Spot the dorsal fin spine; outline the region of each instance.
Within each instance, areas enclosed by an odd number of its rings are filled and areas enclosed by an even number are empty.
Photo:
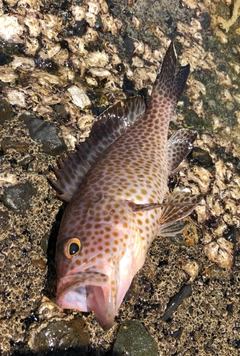
[[[119,137],[126,131],[128,127],[134,123],[145,111],[145,100],[139,96],[128,99],[124,106],[119,102],[115,104],[111,107],[104,111],[94,123],[89,137],[83,142],[78,145],[75,153],[70,153],[67,157],[58,159],[58,168],[54,169],[57,179],[56,181],[50,180],[55,189],[60,192],[59,197],[64,200],[69,201],[74,193],[76,191],[89,170],[96,160],[100,158],[104,151]]]

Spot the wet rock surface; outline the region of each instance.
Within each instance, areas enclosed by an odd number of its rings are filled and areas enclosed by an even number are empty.
[[[209,170],[211,170],[212,167],[213,169],[213,164],[212,159],[208,152],[198,147],[194,147],[192,151],[188,157],[193,160],[193,163],[204,167]]]
[[[239,17],[234,21],[226,32],[218,23],[228,24],[231,13],[229,2],[184,0],[180,2],[161,1],[83,1],[79,3],[48,1],[42,6],[38,1],[18,3],[6,0],[0,10],[1,55],[0,60],[0,141],[1,145],[0,168],[0,349],[1,355],[21,355],[52,354],[50,340],[61,343],[61,333],[65,334],[62,354],[74,355],[80,353],[78,343],[74,344],[70,334],[74,334],[86,354],[94,356],[111,355],[125,321],[137,319],[156,342],[160,355],[239,355],[239,300],[240,292],[239,215],[240,188],[239,165],[240,160],[239,37]],[[170,133],[181,127],[189,127],[199,131],[193,153],[171,180],[170,187],[190,188],[194,194],[203,194],[203,202],[192,215],[192,228],[185,231],[183,236],[156,239],[152,245],[143,268],[136,277],[116,317],[114,326],[108,333],[102,330],[91,313],[62,312],[52,306],[52,302],[43,300],[45,295],[54,300],[54,271],[54,258],[48,259],[47,244],[50,235],[55,242],[61,204],[46,178],[52,177],[52,167],[56,165],[56,156],[67,149],[72,151],[76,144],[87,136],[96,114],[112,103],[140,91],[149,97],[163,54],[174,37],[181,64],[190,63],[191,71],[186,91],[177,108],[177,121],[171,124]],[[15,211],[3,203],[5,191],[27,182],[35,189],[24,210],[21,202]],[[182,300],[167,323],[162,318],[168,304],[186,283],[191,283],[192,294]],[[79,87],[90,101],[80,107],[68,88]],[[84,326],[78,336],[79,329],[72,326],[75,320],[84,320]],[[227,255],[229,269],[222,267],[223,257]],[[28,127],[20,117],[28,112]],[[122,335],[120,344],[125,345],[127,339]],[[136,326],[136,339],[142,334]],[[41,342],[48,350],[42,351]],[[234,245],[226,244],[223,237]],[[228,236],[234,236],[233,241],[228,240]],[[198,270],[192,261],[197,261]],[[50,246],[54,252],[54,243]],[[214,256],[213,262],[208,256]]]
[[[122,356],[126,355],[139,356],[146,356],[144,355],[153,356],[158,356],[158,350],[156,341],[152,338],[144,327],[142,323],[136,320],[131,321],[127,321],[122,323],[118,331],[117,336],[113,349],[112,356]]]
[[[39,354],[43,355],[50,350],[56,355],[61,353],[61,355],[88,355],[89,334],[84,330],[84,322],[81,318],[77,318],[67,322],[61,321],[54,321],[50,323],[45,327],[40,330],[40,331],[33,335],[30,341],[31,347],[33,352],[35,351]]]
[[[33,194],[37,193],[36,192],[32,185],[28,182],[24,183],[26,184],[20,184],[10,187],[6,188],[2,197],[3,204],[8,208],[19,214],[24,215],[26,212],[30,207],[30,200]]]
[[[5,137],[1,142],[1,148],[4,153],[5,153],[13,149],[17,151],[23,152],[27,152],[28,148],[29,148],[29,144],[24,142],[19,142],[21,141],[14,140],[10,137]]]
[[[54,156],[63,153],[67,148],[65,143],[63,139],[59,137],[59,129],[53,124],[36,117],[32,117],[28,114],[23,114],[20,118],[26,125],[29,131],[29,135],[33,140],[42,144],[41,149],[43,152]]]

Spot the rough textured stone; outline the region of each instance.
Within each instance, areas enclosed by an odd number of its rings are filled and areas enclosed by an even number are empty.
[[[155,341],[149,334],[145,328],[142,323],[136,320],[131,321],[127,321],[121,324],[117,336],[114,346],[112,356],[123,356],[127,355],[138,356],[158,356],[158,350],[157,345]]]
[[[40,142],[42,145],[41,150],[46,153],[53,155],[58,155],[62,153],[66,150],[66,146],[64,140],[59,137],[59,129],[52,123],[43,120],[39,118],[33,117],[27,114],[21,116],[28,128],[30,137],[35,141]]]
[[[11,187],[6,188],[2,199],[5,206],[14,211],[23,215],[27,212],[26,211],[30,208],[30,200],[32,196],[36,191],[33,187],[29,182],[25,182],[27,183],[21,183]]]
[[[36,333],[31,342],[31,349],[40,352],[48,351],[50,349],[54,354],[59,355],[79,355],[83,356],[88,354],[87,352],[89,340],[89,335],[84,329],[84,322],[81,318],[77,318],[70,321],[56,321],[50,322],[47,326],[37,333]]]

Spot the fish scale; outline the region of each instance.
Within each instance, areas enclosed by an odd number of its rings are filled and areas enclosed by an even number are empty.
[[[156,236],[167,236],[181,231],[183,227],[178,221],[189,214],[199,202],[200,197],[192,195],[187,191],[168,193],[168,176],[174,171],[185,156],[191,151],[196,135],[195,131],[182,129],[178,131],[168,140],[168,127],[173,115],[174,108],[184,88],[189,72],[189,65],[183,66],[175,73],[176,55],[173,43],[171,43],[164,58],[163,62],[146,109],[143,99],[139,97],[131,98],[124,105],[117,103],[103,113],[94,125],[89,138],[79,146],[77,152],[60,161],[59,168],[55,170],[57,180],[52,182],[62,198],[69,202],[63,217],[57,241],[56,262],[58,276],[56,302],[60,307],[82,311],[93,311],[102,327],[106,330],[113,325],[115,316],[130,285],[134,276],[143,265],[149,247]]]

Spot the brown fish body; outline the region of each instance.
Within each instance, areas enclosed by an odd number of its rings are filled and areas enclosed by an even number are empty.
[[[81,311],[93,310],[101,325],[106,329],[112,326],[114,317],[134,276],[143,265],[148,248],[156,236],[171,234],[181,229],[174,223],[191,212],[199,199],[185,192],[169,194],[167,184],[170,173],[175,170],[184,157],[190,152],[196,133],[189,130],[180,130],[168,140],[168,127],[175,106],[183,90],[189,71],[189,66],[184,66],[175,74],[176,57],[174,48],[172,43],[167,52],[160,72],[157,78],[146,113],[142,98],[133,98],[126,104],[126,108],[122,109],[117,106],[110,111],[104,127],[110,122],[112,126],[108,136],[104,136],[103,147],[97,142],[94,154],[84,162],[80,162],[81,172],[87,167],[85,174],[79,173],[71,179],[71,166],[75,166],[78,159],[76,155],[71,157],[66,163],[70,171],[57,171],[58,180],[55,184],[65,197],[69,198],[69,203],[64,215],[59,233],[57,247],[57,269],[58,275],[57,304],[63,308],[77,309]],[[112,124],[112,117],[117,111],[121,120],[124,116],[122,134],[116,134]]]

